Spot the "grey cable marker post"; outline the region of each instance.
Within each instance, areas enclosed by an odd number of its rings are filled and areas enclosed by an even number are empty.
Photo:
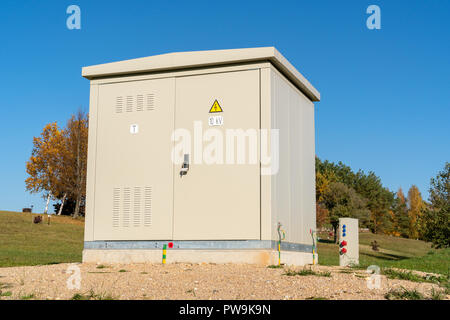
[[[339,265],[344,266],[359,265],[359,236],[358,219],[348,218],[339,218]]]

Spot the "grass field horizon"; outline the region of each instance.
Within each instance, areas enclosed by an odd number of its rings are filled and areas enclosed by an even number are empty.
[[[23,213],[11,211],[0,211],[0,267],[40,265],[60,263],[81,262],[83,246],[84,221],[66,216],[58,216],[52,215],[50,225],[48,225],[46,216],[41,224],[35,224],[31,221],[38,213]],[[449,271],[450,249],[433,249],[429,243],[423,241],[369,233],[360,233],[360,267],[364,268],[370,265],[377,265],[381,268],[399,268],[448,275]],[[318,244],[319,264],[332,266],[339,264],[338,246],[330,240],[322,239]],[[373,240],[377,241],[380,247],[380,251],[372,251],[370,244]]]
[[[50,225],[48,225],[46,216],[41,224],[33,224],[33,217],[41,214],[35,213],[25,213],[9,211],[0,211],[0,267],[24,266],[50,264],[69,262],[80,262],[83,246],[84,224],[83,220],[76,219],[66,216],[61,216],[51,215]]]

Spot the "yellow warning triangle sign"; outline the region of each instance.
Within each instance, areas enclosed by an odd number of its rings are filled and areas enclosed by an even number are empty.
[[[217,100],[215,100],[212,106],[209,111],[209,113],[212,113],[223,112],[223,111]]]

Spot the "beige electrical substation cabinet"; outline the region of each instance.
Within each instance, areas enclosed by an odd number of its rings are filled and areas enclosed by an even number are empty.
[[[314,101],[320,101],[320,93],[273,47],[173,53],[86,67],[82,68],[82,76],[90,80],[89,139],[85,239],[83,262],[162,262],[162,246],[170,244],[167,250],[167,262],[196,262],[273,264],[278,262],[278,242],[281,236],[281,263],[301,265],[313,262],[311,230],[315,230],[315,188]]]

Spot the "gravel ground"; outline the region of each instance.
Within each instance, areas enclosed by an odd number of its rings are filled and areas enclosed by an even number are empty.
[[[170,264],[166,265],[156,264],[99,265],[93,264],[58,264],[41,266],[0,268],[0,299],[71,299],[75,295],[97,299],[107,298],[120,299],[246,299],[302,299],[315,298],[338,299],[384,299],[384,295],[391,289],[415,289],[429,298],[432,288],[443,291],[437,285],[428,283],[418,283],[401,280],[393,280],[381,275],[381,287],[377,289],[368,289],[365,271],[337,267],[311,266],[314,271],[323,273],[330,272],[330,277],[312,275],[306,276],[288,276],[283,274],[288,270],[301,270],[302,268],[293,268],[275,269],[253,265],[219,264]],[[66,271],[72,266],[77,266],[81,272],[81,288],[68,289],[67,282],[71,274]]]

